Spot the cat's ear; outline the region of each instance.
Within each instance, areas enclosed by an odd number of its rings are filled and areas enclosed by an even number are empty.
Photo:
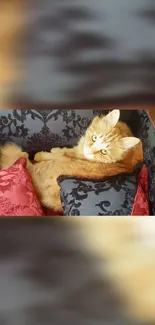
[[[120,116],[120,110],[115,109],[115,110],[112,111],[105,116],[106,121],[113,127],[115,127],[119,120]]]
[[[135,137],[125,137],[121,139],[118,141],[119,146],[123,148],[125,150],[127,150],[133,147],[139,143],[140,141],[140,139]]]
[[[97,116],[94,117],[93,122],[93,123],[97,123],[101,121],[101,117],[97,115]],[[103,116],[102,117],[103,119]]]

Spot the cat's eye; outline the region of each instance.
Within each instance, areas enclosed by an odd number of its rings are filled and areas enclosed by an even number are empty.
[[[95,135],[92,136],[92,141],[95,142],[96,142],[97,138],[97,136]]]
[[[102,149],[101,152],[104,156],[105,155],[107,154],[107,150],[106,149]]]

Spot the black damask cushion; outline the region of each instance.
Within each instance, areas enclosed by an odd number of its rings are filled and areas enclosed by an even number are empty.
[[[57,181],[60,187],[60,193],[63,211],[64,215],[69,216],[76,216],[80,215],[85,216],[108,216],[115,215],[122,216],[131,215],[135,197],[137,191],[138,185],[138,176],[140,171],[142,167],[142,164],[138,164],[132,174],[121,174],[116,176],[110,177],[106,180],[84,179],[65,176],[60,176]]]

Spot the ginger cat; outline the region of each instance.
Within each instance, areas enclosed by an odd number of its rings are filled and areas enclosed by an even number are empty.
[[[58,212],[62,210],[59,192],[60,187],[57,183],[57,177],[61,175],[66,175],[90,178],[97,178],[99,179],[118,174],[120,173],[131,172],[135,165],[143,160],[143,154],[142,145],[140,139],[133,137],[132,133],[126,124],[122,122],[119,122],[120,112],[119,110],[114,110],[107,115],[102,117],[96,116],[86,131],[85,135],[81,138],[76,146],[70,149],[66,148],[55,148],[50,151],[52,152],[40,152],[35,155],[34,160],[38,163],[32,164],[28,158],[28,154],[22,151],[22,149],[13,144],[7,144],[1,148],[1,157],[0,166],[3,168],[10,166],[20,157],[27,157],[27,169],[31,175],[33,182],[42,205],[53,209]]]

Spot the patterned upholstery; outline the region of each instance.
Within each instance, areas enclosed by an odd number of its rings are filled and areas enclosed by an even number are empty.
[[[34,110],[0,110],[0,131],[1,135],[0,140],[0,144],[4,144],[5,142],[12,141],[23,147],[23,149],[32,154],[36,153],[37,151],[44,150],[49,150],[53,147],[62,146],[71,146],[75,145],[80,137],[86,129],[90,121],[94,115],[99,114],[106,113],[106,111],[92,110]],[[131,112],[126,112],[122,111],[122,119],[127,120],[130,118]]]
[[[149,173],[149,196],[151,212],[154,216],[155,214],[155,129],[148,115],[145,111],[138,111],[139,117],[139,123],[135,123],[140,126],[138,127],[137,132],[138,135],[141,139],[143,143],[144,155],[145,162],[148,167]]]
[[[53,147],[60,146],[74,146],[87,127],[91,119],[97,114],[105,114],[107,111],[91,110],[45,110],[36,110],[32,109],[30,110],[0,110],[0,145],[1,145],[7,142],[14,142],[23,147],[23,149],[30,153],[30,156],[33,157],[33,154],[41,150],[49,150]],[[149,195],[152,213],[155,214],[155,205],[154,201],[155,193],[155,130],[146,112],[142,110],[140,111],[127,111],[121,111],[121,119],[129,124],[135,134],[142,139],[145,157],[145,161],[149,169]]]
[[[141,163],[136,169],[132,175],[123,174],[112,177],[106,180],[98,181],[100,180],[92,180],[61,176],[57,179],[60,186],[60,193],[63,211],[65,216],[79,216],[77,215],[86,216],[122,216],[131,215],[135,197],[137,191],[138,185],[138,176],[142,166],[141,167]]]

